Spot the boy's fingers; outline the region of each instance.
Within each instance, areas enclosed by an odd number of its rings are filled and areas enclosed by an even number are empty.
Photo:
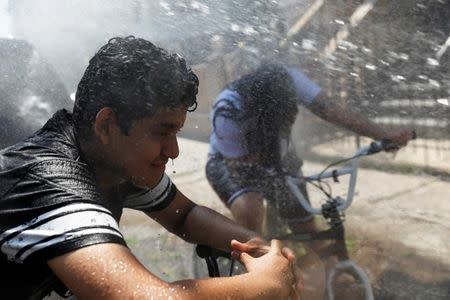
[[[248,243],[250,242],[243,243],[236,240],[232,240],[231,243],[231,247],[234,251],[235,250],[242,252],[257,252],[263,254],[267,252],[268,250],[268,246],[264,245],[259,245]]]
[[[234,250],[240,251],[241,252],[245,250],[244,248],[246,248],[244,243],[242,243],[236,240],[231,240],[231,248]]]
[[[231,252],[231,256],[234,260],[235,259],[239,260],[240,258],[240,256],[241,252],[236,250],[232,250]]]
[[[246,267],[246,264],[253,258],[250,255],[244,252],[243,252],[241,253],[240,254],[239,259]]]
[[[294,275],[296,280],[295,285],[296,290],[300,292],[300,293],[303,292],[304,288],[304,282],[303,275],[300,269],[296,265],[294,268]]]
[[[274,239],[270,241],[272,242],[271,243],[270,250],[276,253],[282,254],[282,248],[281,241],[279,240]]]
[[[292,249],[288,248],[289,247],[285,247],[283,248],[282,249],[282,254],[289,260],[291,267],[292,272],[294,276],[295,280],[293,287],[293,288],[296,292],[296,295],[292,295],[293,299],[298,299],[300,298],[299,294],[303,291],[304,287],[302,272],[296,263],[296,257]]]
[[[290,262],[294,262],[295,263],[296,258],[294,253],[290,248],[284,247],[282,249],[282,253]]]
[[[291,300],[301,300],[300,294],[298,290],[295,288],[297,287],[293,287],[291,290],[291,292],[289,298]]]

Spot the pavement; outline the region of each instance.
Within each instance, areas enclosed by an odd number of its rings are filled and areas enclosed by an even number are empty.
[[[377,290],[378,299],[450,299],[450,182],[428,175],[391,173],[378,170],[360,168],[354,202],[346,214],[346,226],[348,234],[356,246],[352,258],[364,266]],[[154,272],[168,280],[175,280],[192,276],[191,268],[192,260],[192,246],[168,234],[155,223],[139,213],[126,209],[121,223],[121,227],[133,252]],[[166,171],[180,190],[197,203],[208,206],[229,216],[229,212],[221,203],[207,182],[204,172],[207,156],[208,143],[185,138],[179,138],[180,156],[173,163],[169,162]],[[305,174],[321,171],[325,164],[305,160],[304,169]],[[346,185],[343,181],[333,186],[333,194],[346,193]],[[310,189],[311,199],[320,199],[320,194]],[[385,155],[382,160],[395,162],[396,158],[391,155]],[[323,144],[321,149],[328,149],[331,147]],[[413,291],[406,294],[405,289]],[[401,157],[401,149],[397,156]]]

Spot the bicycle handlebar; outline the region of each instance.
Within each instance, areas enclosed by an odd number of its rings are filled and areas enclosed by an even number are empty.
[[[205,245],[197,245],[196,247],[196,251],[197,255],[201,258],[213,257],[216,258],[221,257],[230,258],[232,253],[221,250]]]
[[[381,140],[379,141],[375,141],[366,146],[359,148],[353,157],[349,159],[351,162],[350,166],[342,167],[337,169],[319,173],[311,176],[298,177],[286,176],[286,181],[289,188],[300,203],[309,213],[317,215],[322,215],[323,212],[322,208],[314,208],[299,189],[298,184],[305,180],[307,182],[316,181],[320,182],[322,179],[333,178],[343,175],[350,175],[349,185],[347,192],[347,196],[345,200],[341,197],[334,198],[337,202],[337,210],[341,212],[347,209],[352,204],[356,181],[359,157],[366,156],[385,151],[397,150],[399,146],[394,144],[388,140]],[[415,138],[415,133],[413,130],[413,138]]]
[[[206,261],[209,277],[221,277],[219,266],[216,258],[223,257],[231,259],[231,253],[214,248],[204,245],[196,245],[196,252],[197,256],[198,256]],[[229,277],[232,275],[233,259],[232,261]]]
[[[368,146],[360,148],[357,153],[358,156],[358,154],[361,156],[367,155],[371,155],[383,151],[388,151],[397,150],[401,147],[397,145],[392,143],[392,141],[385,139],[386,140],[375,141],[370,143]]]

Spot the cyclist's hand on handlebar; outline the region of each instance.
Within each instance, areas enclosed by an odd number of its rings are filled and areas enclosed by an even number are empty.
[[[402,129],[398,130],[393,130],[389,131],[382,140],[384,141],[385,145],[385,151],[390,152],[394,152],[398,150],[398,149],[407,145],[409,141],[415,139],[416,137],[416,132],[413,130],[405,129]]]
[[[252,256],[246,252],[239,252],[239,259],[243,264],[249,273],[256,272],[261,280],[266,281],[265,283],[275,287],[280,290],[280,299],[286,299],[290,296],[298,294],[292,288],[297,281],[294,270],[295,260],[291,259],[294,257],[293,253],[287,253],[282,247],[280,240],[272,240],[270,247],[268,245],[268,252],[264,255],[257,257]],[[234,251],[233,255],[236,256],[239,251]]]

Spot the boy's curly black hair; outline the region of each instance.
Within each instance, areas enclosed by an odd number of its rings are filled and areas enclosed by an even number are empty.
[[[183,103],[189,107],[189,111],[195,110],[197,103],[196,97],[199,83],[198,78],[186,64],[185,60],[179,55],[170,53],[146,40],[132,36],[122,38],[118,37],[110,39],[107,44],[101,47],[91,60],[78,86],[73,112],[74,123],[77,136],[83,139],[88,139],[91,134],[96,115],[102,107],[111,107],[117,115],[119,125],[125,134],[127,134],[132,122],[141,118],[154,115],[160,109],[166,107],[175,107]]]
[[[245,134],[246,147],[250,153],[257,153],[262,155],[262,163],[268,165],[278,165],[281,161],[279,145],[280,137],[286,137],[290,134],[291,128],[295,120],[298,110],[295,91],[293,81],[286,68],[281,64],[269,62],[261,65],[256,71],[252,72],[229,84],[228,88],[236,91],[243,98],[239,108],[235,107],[232,102],[228,102],[217,109],[215,117],[221,115],[225,117],[230,118],[242,124],[242,129]]]

